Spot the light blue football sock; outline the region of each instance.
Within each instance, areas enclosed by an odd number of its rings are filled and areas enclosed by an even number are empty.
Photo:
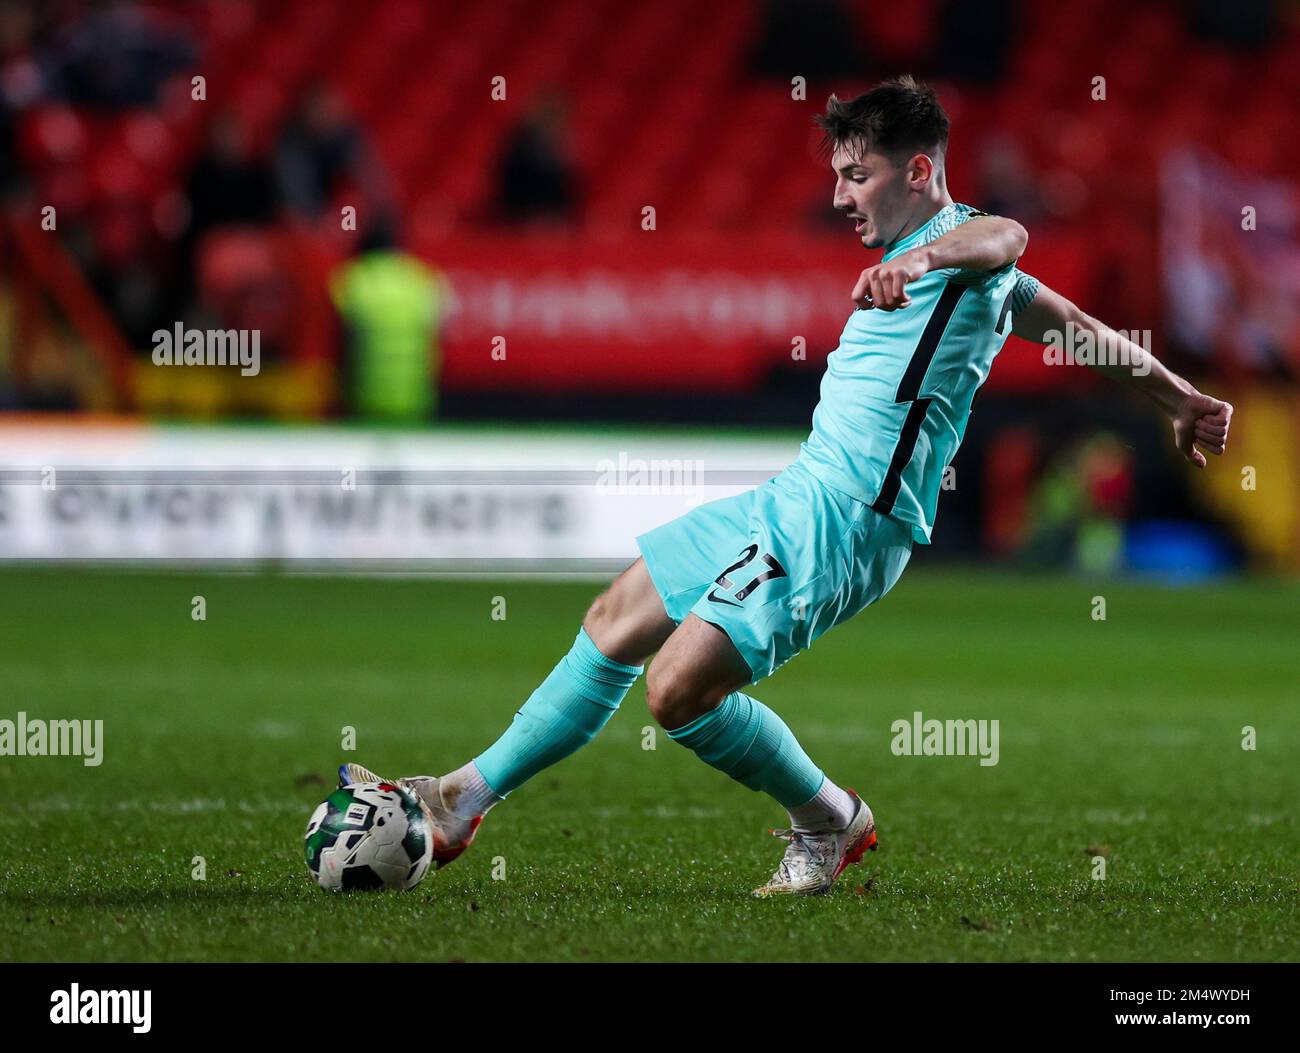
[[[621,664],[603,655],[585,631],[581,628],[571,649],[523,705],[501,737],[473,761],[492,791],[502,798],[542,770],[569,755],[593,739],[616,710],[644,667]]]
[[[825,775],[810,759],[787,726],[776,713],[757,700],[740,692],[734,692],[726,697],[716,708],[684,726],[667,732],[671,738],[694,751],[700,759],[751,789],[766,792],[787,809],[806,803],[816,795],[822,784]]]

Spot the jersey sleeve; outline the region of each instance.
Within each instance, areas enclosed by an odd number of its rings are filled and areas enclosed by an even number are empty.
[[[1013,314],[1019,314],[1033,302],[1039,290],[1039,283],[1037,279],[1017,268],[1015,273],[1017,280],[1011,294],[1011,309]]]

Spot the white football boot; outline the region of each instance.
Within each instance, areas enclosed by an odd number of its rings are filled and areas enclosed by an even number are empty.
[[[773,830],[773,834],[789,841],[783,858],[772,878],[764,885],[754,890],[753,895],[759,898],[782,895],[820,895],[829,892],[834,882],[848,865],[859,863],[867,850],[877,850],[877,839],[872,811],[851,789],[849,793],[857,803],[853,817],[845,828],[837,831],[813,832],[790,830]]]
[[[444,807],[437,776],[417,776],[388,781],[356,763],[347,763],[339,767],[339,786],[365,782],[394,783],[415,795],[432,825],[434,837],[433,862],[439,868],[455,860],[470,846],[483,819],[482,815],[469,819],[462,819]]]

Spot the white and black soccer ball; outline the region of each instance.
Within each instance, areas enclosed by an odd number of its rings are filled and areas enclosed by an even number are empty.
[[[429,868],[433,849],[432,824],[413,795],[392,783],[362,783],[336,789],[312,814],[305,836],[306,864],[316,882],[325,890],[410,889],[419,883]]]

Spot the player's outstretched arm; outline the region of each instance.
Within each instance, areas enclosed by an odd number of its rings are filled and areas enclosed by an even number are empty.
[[[954,268],[976,271],[995,271],[1018,259],[1027,245],[1028,235],[1024,227],[1014,220],[995,216],[981,216],[966,222],[931,242],[902,253],[893,259],[863,270],[853,290],[852,299],[858,308],[892,310],[908,306],[912,302],[906,293],[906,285],[934,270]]]
[[[1193,385],[1164,366],[1154,355],[1081,310],[1074,303],[1041,284],[1032,302],[1014,317],[1012,332],[1016,335],[1041,344],[1058,341],[1067,349],[1073,347],[1075,337],[1082,333],[1091,334],[1095,348],[1107,348],[1106,360],[1092,366],[1110,378],[1135,386],[1154,401],[1171,420],[1178,449],[1197,467],[1206,467],[1206,459],[1197,446],[1218,456],[1224,452],[1233,410],[1231,404],[1200,392]]]

